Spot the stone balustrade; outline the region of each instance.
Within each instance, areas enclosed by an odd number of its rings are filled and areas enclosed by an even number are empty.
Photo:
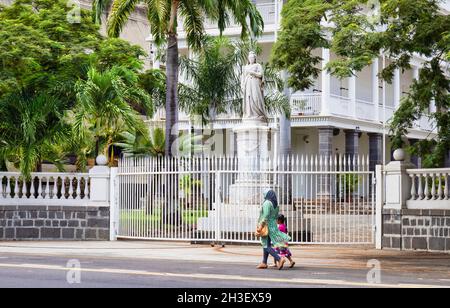
[[[32,173],[30,179],[26,180],[20,173],[14,172],[2,172],[0,175],[0,205],[6,204],[10,205],[14,204],[37,205],[43,204],[47,205],[54,204],[68,205],[73,204],[80,205],[87,204],[90,198],[90,181],[89,174],[85,173]]]
[[[409,169],[406,171],[411,180],[410,197],[407,201],[407,207],[411,209],[450,209],[450,188],[449,184],[450,176],[450,168],[448,169]]]

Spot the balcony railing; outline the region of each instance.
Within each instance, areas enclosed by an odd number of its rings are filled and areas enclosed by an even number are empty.
[[[291,99],[292,113],[293,116],[312,115],[318,115],[321,113],[322,105],[322,99],[321,94],[297,94],[293,95]]]

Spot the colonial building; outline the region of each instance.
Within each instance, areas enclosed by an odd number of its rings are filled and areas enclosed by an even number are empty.
[[[314,86],[302,92],[285,91],[291,101],[292,115],[290,120],[277,116],[271,117],[271,124],[274,134],[273,150],[282,154],[308,154],[331,155],[337,154],[360,155],[369,155],[372,170],[376,164],[390,161],[391,153],[388,122],[398,107],[403,96],[407,94],[413,80],[419,76],[419,69],[425,60],[418,56],[412,60],[412,68],[406,72],[396,71],[392,85],[377,78],[379,73],[390,62],[389,58],[381,55],[378,59],[374,59],[373,64],[360,72],[354,77],[341,80],[331,75],[324,70],[321,75],[315,82]],[[258,40],[262,48],[262,53],[258,61],[267,62],[280,28],[282,0],[256,0],[256,4],[263,17],[265,25],[264,33]],[[235,140],[232,130],[241,120],[237,115],[228,114],[220,116],[214,124],[216,153],[231,155],[235,152]],[[410,143],[436,136],[428,117],[419,120],[406,136]],[[327,48],[313,51],[323,58],[322,67],[337,56]],[[180,53],[189,54],[186,41],[186,35],[180,25],[179,34]],[[188,131],[192,124],[188,116],[180,113],[180,128]],[[231,26],[223,34],[239,39],[240,30],[239,26]],[[218,35],[219,31],[213,23],[205,23],[208,35]],[[156,118],[148,122],[152,125],[160,125],[164,120],[164,111],[161,111]],[[419,158],[413,158],[416,164],[420,164]],[[449,14],[444,7],[443,13]],[[156,67],[161,65],[155,60]],[[146,39],[151,43],[151,37]]]

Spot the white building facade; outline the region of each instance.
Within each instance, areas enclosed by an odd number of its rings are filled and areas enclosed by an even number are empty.
[[[341,80],[323,70],[313,87],[302,92],[285,91],[291,101],[292,115],[289,121],[280,116],[272,116],[270,125],[273,130],[272,151],[281,154],[308,155],[366,155],[370,156],[371,170],[377,164],[390,162],[391,158],[388,123],[398,107],[403,96],[407,94],[414,79],[419,77],[419,70],[424,60],[419,57],[413,58],[410,70],[403,72],[396,70],[392,85],[379,79],[378,75],[390,61],[388,57],[381,55],[371,66],[365,68],[355,76]],[[264,20],[265,25],[264,34],[257,40],[263,49],[258,62],[268,62],[272,48],[277,39],[281,20],[282,0],[259,0],[255,2]],[[239,116],[227,114],[220,116],[214,124],[215,136],[213,141],[215,154],[232,155],[236,153],[236,143],[232,130],[240,121]],[[424,117],[416,123],[406,136],[410,143],[435,136],[434,129],[428,118]],[[321,65],[324,67],[337,56],[327,48],[313,51],[323,59]],[[185,55],[189,53],[184,32],[180,26],[179,33],[179,41],[180,53]],[[188,131],[193,126],[188,116],[180,113],[180,129]],[[239,38],[240,29],[237,25],[226,29],[223,35]],[[219,35],[219,30],[212,24],[206,23],[206,30],[208,35]],[[160,113],[157,118],[151,121],[151,126],[164,121],[164,114]],[[414,163],[420,165],[419,158],[413,158]]]

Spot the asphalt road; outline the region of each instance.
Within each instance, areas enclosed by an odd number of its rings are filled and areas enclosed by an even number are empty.
[[[200,262],[165,260],[140,260],[113,258],[92,257],[80,258],[73,260],[69,257],[41,255],[19,255],[7,253],[0,253],[0,288],[7,288],[148,288],[158,287],[163,288],[264,288],[285,287],[289,288],[314,287],[318,288],[335,287],[450,287],[450,278],[439,273],[429,274],[421,274],[390,270],[386,271],[381,270],[381,284],[368,283],[367,276],[369,269],[304,267],[298,266],[292,269],[284,269],[280,271],[275,269],[257,270],[248,264],[216,262]],[[80,270],[74,270],[72,266],[79,262]]]

